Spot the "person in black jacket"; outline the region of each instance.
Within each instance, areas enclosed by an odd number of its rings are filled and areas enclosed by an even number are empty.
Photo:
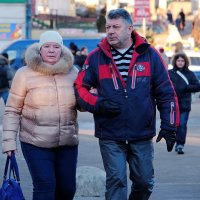
[[[104,9],[101,9],[99,17],[97,19],[96,24],[98,32],[99,33],[105,33],[106,31],[105,24],[106,26],[106,16],[105,18],[106,12],[106,8],[102,8]]]
[[[119,8],[114,10],[110,10],[106,19],[106,37],[101,40],[97,48],[89,53],[83,67],[78,76],[75,82],[75,92],[78,104],[83,109],[93,113],[95,124],[95,135],[99,140],[99,145],[106,175],[106,185],[105,200],[127,200],[127,193],[128,189],[127,180],[127,166],[129,167],[130,177],[132,184],[128,200],[149,200],[154,186],[154,174],[153,159],[154,155],[153,144],[153,138],[156,134],[156,104],[160,113],[161,119],[161,129],[156,140],[158,142],[163,138],[166,142],[168,151],[171,152],[175,143],[176,138],[175,134],[179,123],[179,116],[178,101],[175,92],[164,63],[160,55],[144,38],[134,31],[132,17],[125,9]],[[95,93],[91,92],[91,88],[97,89]]]
[[[181,28],[180,26],[181,30],[184,30],[185,24],[185,14],[182,8],[181,11],[179,13],[181,21]]]
[[[173,21],[173,16],[171,11],[169,9],[167,12],[167,19],[170,24],[171,24],[175,23]]]
[[[85,46],[81,48],[80,51],[77,52],[74,59],[74,63],[76,67],[78,67],[79,70],[82,69],[83,66],[88,54],[88,51],[87,46],[86,48]]]
[[[180,125],[177,131],[176,140],[176,145],[175,150],[176,150],[178,154],[184,154],[184,153],[183,149],[185,144],[187,131],[187,125],[189,114],[191,110],[191,93],[200,91],[200,84],[194,73],[188,68],[189,66],[189,62],[188,58],[185,53],[181,52],[176,54],[175,54],[172,60],[173,69],[169,70],[169,72],[170,78],[174,86],[178,98],[180,113]]]
[[[9,63],[8,58],[4,55],[0,55],[0,98],[2,98],[5,104],[6,104],[8,96],[8,93],[10,86],[11,83],[10,83],[14,75],[12,77],[11,69],[9,67]]]

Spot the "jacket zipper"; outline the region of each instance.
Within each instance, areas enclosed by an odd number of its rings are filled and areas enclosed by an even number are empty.
[[[174,102],[171,102],[171,106],[170,119],[170,124],[174,124]]]
[[[136,73],[136,68],[135,70],[136,67],[136,63],[133,67],[132,79],[131,88],[131,89],[135,89]]]
[[[58,107],[59,117],[58,115],[59,119],[59,126],[58,139],[58,146],[60,142],[60,110],[59,105],[58,92],[58,88],[56,83],[55,76],[53,76],[54,81],[56,89],[56,95]]]
[[[118,90],[119,88],[117,81],[117,79],[114,71],[113,70],[111,62],[109,66],[110,70],[110,71],[112,78],[115,89]]]

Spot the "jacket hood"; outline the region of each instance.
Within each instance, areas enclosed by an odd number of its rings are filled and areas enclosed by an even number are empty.
[[[38,44],[32,44],[27,50],[25,54],[25,59],[27,66],[31,68],[33,70],[39,72],[43,74],[50,75],[61,73],[66,73],[73,67],[73,63],[74,59],[72,54],[70,50],[67,48],[63,46],[62,48],[60,60],[56,63],[53,65],[43,62],[42,58],[40,54],[40,49]]]
[[[142,54],[147,50],[150,45],[147,43],[146,39],[139,35],[137,32],[133,31],[131,36],[133,40],[133,42],[135,46],[135,50],[138,54]],[[107,38],[104,38],[100,41],[99,46],[107,55],[112,55],[111,52],[110,45],[107,40]]]

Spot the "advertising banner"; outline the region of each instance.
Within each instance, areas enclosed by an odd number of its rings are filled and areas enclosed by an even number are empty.
[[[0,3],[25,3],[27,1],[25,0],[0,0]]]
[[[0,23],[0,40],[14,40],[23,38],[23,33],[22,28],[20,24],[12,23]]]
[[[134,24],[142,24],[144,19],[145,19],[147,24],[150,24],[151,23],[150,14],[150,0],[135,0],[134,10],[133,19]]]

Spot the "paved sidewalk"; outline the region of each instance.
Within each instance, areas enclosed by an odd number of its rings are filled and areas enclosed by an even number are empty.
[[[184,155],[177,155],[174,151],[170,153],[167,152],[165,143],[163,141],[154,145],[155,149],[155,159],[154,163],[155,169],[155,181],[156,181],[154,190],[150,200],[200,200],[200,119],[199,121],[200,113],[200,101],[196,101],[192,106],[192,110],[189,121],[187,142]],[[93,137],[93,125],[92,116],[87,113],[79,113],[80,129],[80,140],[79,151],[78,166],[92,166],[97,167],[103,169],[102,161],[99,150],[98,144],[98,140]],[[21,180],[21,184],[26,200],[32,200],[32,187],[30,175],[29,175],[25,161],[19,147],[17,158],[20,169]],[[0,182],[2,182],[3,170],[6,156],[1,154],[0,155]],[[104,197],[94,198],[96,197],[75,197],[74,200],[101,200],[105,199]],[[1,104],[0,109],[0,124],[2,120],[3,107]],[[129,186],[129,192],[130,190],[130,182],[128,182]],[[0,137],[1,140],[1,134]],[[0,146],[1,149],[1,143]]]

